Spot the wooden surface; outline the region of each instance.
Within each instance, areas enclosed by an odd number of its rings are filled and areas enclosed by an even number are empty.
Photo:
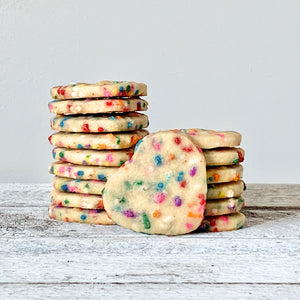
[[[140,234],[115,226],[91,226],[83,224],[72,224],[50,220],[47,215],[51,185],[0,184],[0,299],[72,299],[76,298],[91,299],[183,299],[229,299],[233,298],[300,299],[300,185],[248,185],[248,190],[244,193],[247,206],[244,210],[247,220],[245,227],[237,231],[218,233],[197,233],[181,236],[171,237]]]

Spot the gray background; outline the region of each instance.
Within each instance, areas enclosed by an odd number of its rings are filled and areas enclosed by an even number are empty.
[[[49,124],[50,114],[46,106],[50,98],[49,89],[54,85],[72,82],[94,82],[105,79],[114,80],[133,80],[148,83],[149,118],[151,123],[150,131],[172,128],[187,128],[196,127],[220,130],[236,130],[243,134],[242,147],[246,150],[245,181],[251,183],[300,183],[299,135],[300,121],[299,90],[300,68],[300,1],[141,1],[6,1],[0,0],[0,126],[1,148],[0,182],[50,182],[52,177],[48,173],[48,165],[52,161],[51,152],[52,147],[46,138],[51,134]]]

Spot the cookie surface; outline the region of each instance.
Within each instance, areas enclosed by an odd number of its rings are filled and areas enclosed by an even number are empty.
[[[61,100],[63,101],[55,100],[48,104],[49,111],[52,113],[67,115],[78,114],[90,114],[101,113],[122,112],[145,111],[148,109],[148,102],[142,99],[128,98],[130,99],[96,99],[74,100]]]
[[[93,180],[72,179],[63,177],[55,176],[54,175],[53,182],[53,186],[57,191],[70,193],[89,194],[94,194],[101,195],[102,191],[105,186],[105,181]]]
[[[125,113],[93,115],[83,116],[79,115],[69,116],[65,116],[59,115],[51,119],[51,128],[55,130],[67,132],[106,132],[129,131],[140,130],[144,128],[148,127],[148,118],[146,115],[135,112]]]
[[[140,96],[147,96],[147,85],[143,83],[138,83],[131,81],[100,81],[96,83],[92,84],[82,83],[76,83],[63,86],[56,86],[50,89],[51,95],[54,99],[78,99],[85,98],[108,97],[115,97],[119,96],[123,97]]]
[[[105,181],[111,176],[118,170],[118,167],[109,167],[89,166],[77,165],[69,163],[57,162],[53,162],[49,167],[49,173],[52,174],[62,177],[64,177],[76,179],[93,179],[98,180]]]
[[[114,223],[109,217],[106,212],[106,211],[98,209],[95,210],[91,209],[86,209],[66,207],[59,206],[55,205],[51,205],[48,209],[49,217],[56,220],[68,222],[74,222],[90,224],[103,225],[114,225]]]
[[[237,132],[233,131],[217,131],[202,129],[196,128],[198,129],[182,129],[181,131],[189,135],[192,141],[199,147],[203,149],[210,149],[220,147],[235,147],[240,145],[241,141],[241,134]]]
[[[243,181],[239,180],[240,181],[233,182],[214,184],[208,184],[207,197],[207,199],[212,199],[212,200],[216,199],[225,198],[239,197],[243,192],[245,188],[245,185]]]
[[[207,166],[215,166],[230,165],[239,163],[244,161],[244,159],[245,151],[241,148],[216,148],[218,149],[204,150],[203,149],[203,153],[205,157]]]
[[[217,167],[208,167],[207,170],[207,183],[222,183],[227,182],[236,181],[240,180],[243,176],[243,169],[242,165],[238,164],[234,165]]]
[[[56,190],[52,190],[50,194],[50,199],[52,203],[52,205],[55,205],[67,207],[74,207],[88,209],[104,209],[102,196],[98,195],[81,194],[62,192],[60,192]]]
[[[135,149],[131,148],[124,150],[109,150],[111,151],[103,150],[96,150],[76,149],[78,150],[73,149],[63,148],[58,147],[53,149],[52,153],[55,160],[67,162],[84,165],[105,166],[121,166],[124,162],[128,160],[132,157],[134,150]]]
[[[229,231],[236,230],[244,226],[245,220],[245,215],[239,212],[235,213],[226,215],[210,217],[205,217],[204,221],[203,222],[199,228],[199,231],[214,232]]]
[[[128,161],[107,181],[103,195],[104,207],[113,220],[119,225],[136,231],[151,234],[161,234],[172,235],[188,233],[196,229],[202,223],[205,206],[207,186],[206,181],[206,167],[204,157],[185,134],[168,131],[163,131],[146,136],[137,146],[132,159]]]
[[[118,149],[122,149],[129,148],[133,146],[141,139],[148,134],[148,130],[141,130],[125,133],[100,133],[96,134],[90,133],[67,133],[61,132],[55,133],[48,138],[50,143],[55,146],[73,149],[94,149],[98,150],[111,149],[109,150]]]
[[[205,216],[212,216],[229,214],[237,212],[239,212],[245,205],[244,199],[241,197],[237,197],[239,198],[228,198],[220,200],[210,200],[206,202]]]

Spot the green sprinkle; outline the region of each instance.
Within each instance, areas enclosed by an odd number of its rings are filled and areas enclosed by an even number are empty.
[[[69,204],[69,200],[64,200],[65,205],[66,204]]]
[[[123,196],[119,202],[121,203],[125,203],[126,202],[126,198],[124,197]]]
[[[102,196],[104,194],[105,188],[103,188],[101,192]]]
[[[151,224],[146,214],[144,212],[142,216],[143,217],[143,221],[145,229],[150,229],[151,228]]]
[[[140,123],[139,130],[143,128],[143,125],[141,124]]]
[[[143,107],[147,106],[146,105],[145,101],[143,104]]]
[[[116,142],[119,146],[120,142],[120,138],[118,137],[116,137]]]
[[[140,180],[137,180],[133,183],[136,185],[143,185],[143,181],[142,180],[138,181]]]
[[[130,190],[131,188],[131,184],[127,181],[124,182],[124,183],[127,190]]]
[[[87,157],[88,159],[92,156],[90,155],[86,155],[86,159]]]
[[[239,159],[237,158],[233,160],[234,165],[235,164],[239,162]]]
[[[130,92],[131,88],[130,85],[127,85],[126,90],[128,92]]]
[[[120,166],[122,166],[125,162],[121,160],[120,162]]]
[[[59,154],[59,157],[63,158],[64,156],[64,152],[62,150]]]
[[[239,198],[238,201],[239,203],[243,203],[245,201],[241,198]]]
[[[88,189],[90,188],[90,187],[88,183],[84,186]]]
[[[72,84],[71,87],[74,87],[78,84],[74,83],[76,84]]]

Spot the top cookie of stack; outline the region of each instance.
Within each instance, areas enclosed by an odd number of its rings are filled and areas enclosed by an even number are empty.
[[[49,111],[58,115],[51,119],[51,129],[59,131],[49,137],[50,143],[56,147],[53,151],[53,159],[58,160],[50,165],[50,173],[57,175],[54,179],[55,193],[51,193],[57,198],[62,198],[61,192],[89,194],[88,186],[92,185],[92,180],[105,181],[127,160],[131,158],[133,151],[133,146],[142,138],[147,135],[149,131],[142,129],[148,127],[148,117],[136,111],[147,111],[148,103],[139,97],[147,95],[147,84],[133,82],[119,81],[101,81],[94,84],[78,83],[65,86],[56,86],[51,89],[51,95],[55,100],[48,103]],[[53,203],[63,206],[70,206],[70,201],[66,203],[59,203],[52,198]],[[66,195],[72,200],[72,194]],[[73,188],[79,186],[85,189]],[[101,190],[96,192],[101,196]],[[70,178],[64,180],[60,177]],[[89,197],[85,197],[86,202]]]

